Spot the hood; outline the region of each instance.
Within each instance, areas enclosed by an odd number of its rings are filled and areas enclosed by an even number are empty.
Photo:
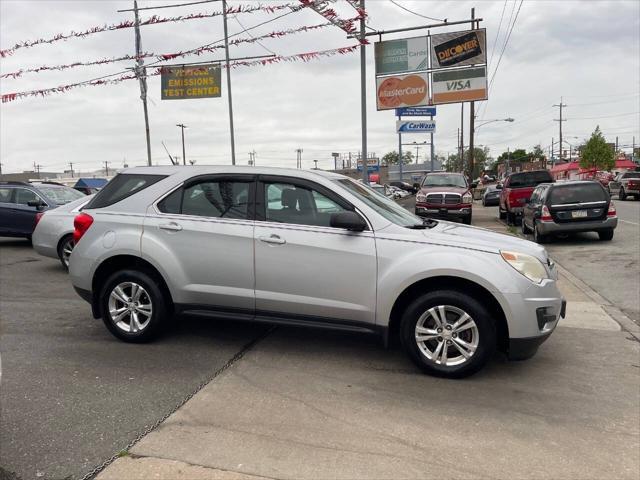
[[[439,225],[431,229],[419,230],[409,230],[423,235],[429,243],[435,243],[457,247],[484,251],[498,254],[501,250],[508,250],[528,254],[534,256],[544,263],[548,262],[545,248],[536,243],[510,235],[497,233],[487,229],[439,220]]]
[[[462,195],[470,189],[466,187],[446,186],[424,186],[420,188],[420,193],[424,194],[433,193],[457,193]]]

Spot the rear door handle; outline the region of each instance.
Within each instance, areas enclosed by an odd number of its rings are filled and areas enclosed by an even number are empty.
[[[174,222],[169,222],[171,223],[164,224],[160,224],[159,227],[160,229],[170,231],[176,232],[182,230],[182,226]]]
[[[286,240],[275,234],[273,234],[269,236],[259,236],[258,239],[263,242],[265,243],[276,244],[285,244]]]

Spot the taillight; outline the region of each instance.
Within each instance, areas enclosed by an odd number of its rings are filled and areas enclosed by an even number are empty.
[[[88,214],[84,213],[80,213],[75,217],[74,222],[74,229],[73,238],[76,245],[82,237],[92,224],[94,219]]]
[[[34,228],[37,226],[40,220],[44,214],[44,212],[38,212],[37,214],[36,212]]]
[[[547,206],[545,205],[543,205],[541,211],[541,221],[553,221],[553,219]]]
[[[607,214],[607,217],[616,217],[617,215],[617,213],[614,205],[613,202],[610,202]]]

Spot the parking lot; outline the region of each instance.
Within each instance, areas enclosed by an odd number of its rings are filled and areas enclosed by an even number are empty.
[[[218,471],[282,478],[635,478],[640,468],[639,334],[632,324],[616,322],[616,295],[632,298],[637,289],[637,225],[622,223],[611,243],[582,236],[549,245],[549,250],[562,267],[561,288],[569,302],[568,316],[531,361],[507,362],[499,355],[479,374],[460,382],[423,376],[398,349],[386,350],[372,337],[340,333],[183,318],[159,341],[146,345],[124,344],[112,338],[100,321],[92,320],[88,305],[75,295],[58,261],[38,256],[25,241],[0,240],[0,311],[2,319],[1,462],[0,478],[81,478],[114,456],[122,455],[101,474],[101,478],[146,478],[154,465],[170,479],[199,466],[211,478]],[[474,224],[500,231],[507,231],[490,209],[476,208]],[[629,301],[620,308],[632,317],[638,306]],[[602,305],[589,285],[602,291]],[[630,209],[637,208],[640,202],[627,202]]]

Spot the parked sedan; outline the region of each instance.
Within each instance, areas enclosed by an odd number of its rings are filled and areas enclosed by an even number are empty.
[[[0,182],[0,236],[19,237],[30,239],[37,222],[43,212],[68,203],[79,198],[85,198],[84,194],[66,186],[52,182]]]
[[[67,204],[46,212],[41,216],[33,233],[32,240],[34,248],[39,254],[53,258],[59,258],[64,268],[68,270],[69,262],[69,258],[73,250],[75,243],[73,239],[74,223],[74,219],[82,207],[87,204],[93,195],[85,196]]]
[[[502,185],[489,185],[486,189],[483,195],[482,202],[483,206],[498,206],[499,204],[500,194],[502,189]]]
[[[636,199],[640,199],[640,171],[629,171],[627,172],[618,174],[614,179],[609,182],[608,186],[611,196],[617,195],[619,199],[623,201],[627,199],[627,197],[632,196]]]
[[[553,235],[593,231],[597,232],[601,240],[611,240],[618,221],[616,211],[608,193],[598,181],[569,181],[555,184],[542,184],[534,190],[523,211],[522,224],[522,232],[526,234],[533,231],[534,239],[537,243],[543,243]]]

